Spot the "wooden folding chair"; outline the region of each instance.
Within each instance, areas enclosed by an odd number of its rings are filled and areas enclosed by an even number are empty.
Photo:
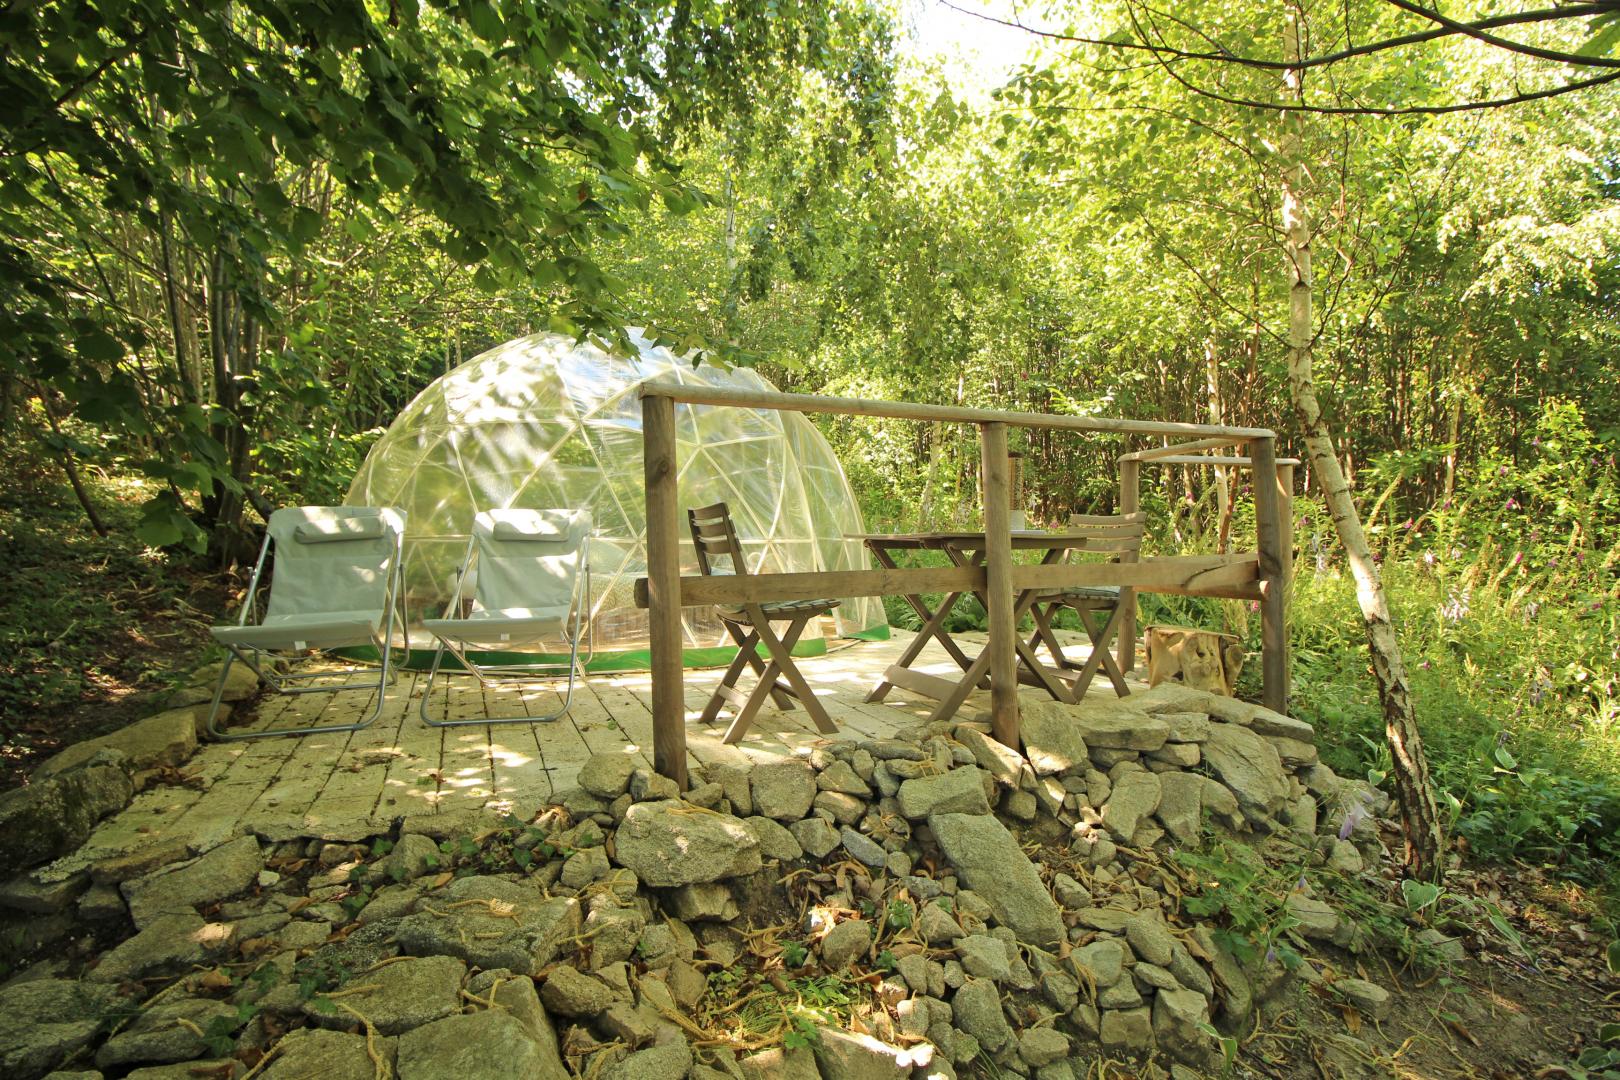
[[[836,608],[840,602],[832,599],[765,601],[716,606],[716,611],[738,646],[738,652],[702,713],[701,722],[712,723],[725,705],[730,704],[734,716],[723,737],[726,744],[739,742],[768,695],[786,710],[797,699],[823,734],[836,734],[838,730],[793,662],[790,652],[810,621]],[[747,565],[725,502],[687,511],[701,574],[747,576]],[[746,696],[735,686],[745,667],[751,667],[759,677],[757,685]],[[787,631],[778,638],[770,624],[787,622]],[[758,655],[757,646],[763,643],[770,658],[768,664]]]
[[[1027,645],[1032,650],[1043,644],[1072,686],[1075,700],[1082,700],[1099,668],[1105,672],[1119,697],[1130,694],[1111,648],[1127,610],[1135,602],[1134,591],[1115,586],[1079,586],[1049,591],[1038,596],[1030,608],[1036,628]],[[1113,562],[1128,555],[1134,557],[1139,551],[1145,528],[1146,513],[1139,512],[1125,515],[1071,515],[1068,532],[1082,535],[1086,543],[1072,550],[1106,553]],[[1066,607],[1075,610],[1091,641],[1091,653],[1083,664],[1066,658],[1050,624],[1057,611]]]

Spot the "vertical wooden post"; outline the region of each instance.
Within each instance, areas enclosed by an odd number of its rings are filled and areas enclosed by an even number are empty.
[[[1281,567],[1286,607],[1293,576],[1294,532],[1293,504],[1294,500],[1295,465],[1280,463],[1277,467],[1278,476],[1279,508],[1281,524]]]
[[[1286,625],[1286,580],[1283,576],[1287,557],[1284,546],[1284,529],[1274,437],[1252,439],[1249,447],[1256,511],[1256,535],[1261,588],[1263,703],[1274,711],[1287,712],[1290,693]]]
[[[1124,587],[1120,593],[1120,603],[1123,609],[1117,647],[1118,665],[1123,672],[1134,671],[1138,636],[1137,606],[1134,588]],[[1141,463],[1136,460],[1121,460],[1120,465],[1120,489],[1119,512],[1123,514],[1137,513],[1140,508],[1140,481]],[[1137,554],[1132,552],[1121,556],[1120,562],[1137,562]]]
[[[675,781],[682,790],[687,789],[687,773],[681,609],[679,575],[678,472],[673,401],[668,397],[643,393],[642,402],[648,597],[655,771]]]
[[[1006,424],[991,421],[980,428],[984,507],[986,588],[991,687],[991,721],[993,737],[1005,745],[1016,750],[1019,746],[1014,606],[1010,528],[1010,490]]]

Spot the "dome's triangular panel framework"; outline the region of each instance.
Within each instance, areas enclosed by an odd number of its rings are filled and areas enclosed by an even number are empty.
[[[624,358],[556,334],[531,335],[491,349],[442,376],[411,401],[373,447],[350,488],[348,504],[399,506],[407,515],[406,560],[407,596],[413,621],[445,608],[475,513],[483,509],[569,507],[586,508],[593,514],[591,607],[598,667],[634,666],[645,661],[647,618],[633,603],[633,582],[646,571],[640,384],[653,378],[753,390],[774,389],[752,370],[696,366],[632,332],[638,353]],[[860,512],[842,469],[825,439],[803,415],[791,412],[677,405],[676,432],[681,507],[728,502],[753,570],[766,573],[864,568],[867,564],[860,541],[847,538],[864,530]],[[686,644],[695,662],[722,662],[732,642],[708,607],[683,611]],[[870,636],[886,629],[882,606],[873,598],[852,598],[834,612],[827,630],[837,636]],[[698,572],[689,539],[682,544],[682,573]]]

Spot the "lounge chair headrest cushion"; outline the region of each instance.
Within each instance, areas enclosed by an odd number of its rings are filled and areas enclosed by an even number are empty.
[[[539,541],[554,542],[567,537],[570,522],[566,517],[559,515],[528,515],[522,521],[503,520],[495,522],[490,535],[496,541]]]
[[[297,525],[294,531],[294,538],[301,544],[314,544],[343,541],[372,540],[384,537],[385,524],[381,516],[357,518],[353,517],[331,518],[306,521]]]

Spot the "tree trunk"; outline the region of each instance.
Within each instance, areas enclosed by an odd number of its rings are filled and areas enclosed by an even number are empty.
[[[1304,196],[1303,113],[1284,113],[1282,210],[1289,281],[1288,376],[1290,393],[1312,467],[1354,576],[1392,757],[1392,777],[1401,814],[1408,873],[1425,880],[1435,880],[1443,874],[1444,837],[1403,660],[1380,577],[1346,479],[1335,452],[1332,434],[1318,402],[1312,369],[1312,234]],[[1290,60],[1300,58],[1301,10],[1290,7],[1285,28],[1285,51]],[[1287,95],[1301,97],[1304,71],[1290,68],[1284,79]]]
[[[1217,499],[1217,553],[1227,554],[1232,518],[1232,505],[1226,467],[1217,465],[1211,466]],[[1218,426],[1224,423],[1219,378],[1219,353],[1213,333],[1206,338],[1205,347],[1206,388],[1208,399],[1209,423]]]

